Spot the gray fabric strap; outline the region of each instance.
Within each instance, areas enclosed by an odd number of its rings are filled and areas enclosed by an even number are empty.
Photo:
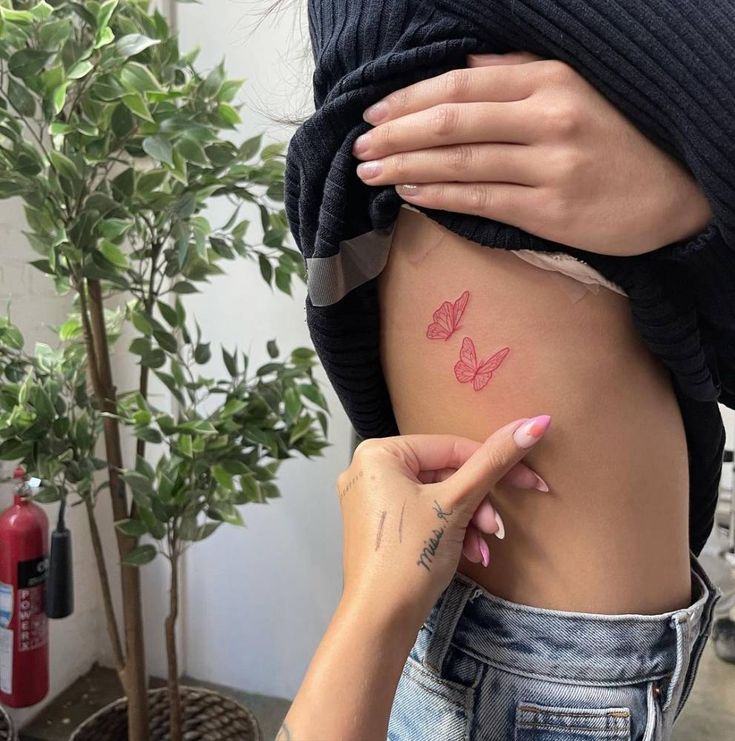
[[[307,282],[308,293],[313,306],[326,306],[338,302],[348,293],[360,285],[378,276],[386,266],[396,222],[384,229],[376,229],[340,243],[338,253],[329,257],[306,259]]]

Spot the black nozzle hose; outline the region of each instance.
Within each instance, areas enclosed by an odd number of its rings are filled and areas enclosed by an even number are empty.
[[[50,619],[59,619],[67,617],[73,613],[74,607],[72,551],[71,533],[64,523],[65,501],[62,500],[56,529],[52,532],[47,577],[46,614]]]

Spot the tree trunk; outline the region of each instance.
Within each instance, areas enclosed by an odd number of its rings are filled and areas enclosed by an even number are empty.
[[[125,651],[124,688],[128,703],[128,741],[147,741],[149,733],[147,693],[139,570],[133,566],[127,566],[120,564]],[[116,390],[113,381],[104,316],[104,306],[99,280],[87,280],[87,296],[83,284],[79,290],[82,316],[89,354],[91,379],[100,409],[110,413],[116,413]],[[128,518],[128,505],[125,485],[119,474],[123,464],[119,425],[115,418],[105,417],[103,423],[113,517],[115,522]],[[121,562],[137,544],[137,539],[126,535],[115,528],[118,550]]]
[[[179,560],[176,543],[170,553],[171,572],[169,613],[165,622],[165,634],[168,670],[168,689],[170,716],[170,741],[182,741],[182,729],[181,706],[179,690],[179,680],[176,638],[176,624],[178,615],[179,587]]]

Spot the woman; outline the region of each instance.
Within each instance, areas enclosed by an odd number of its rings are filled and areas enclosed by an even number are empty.
[[[309,289],[307,316],[315,346],[357,430],[366,436],[435,431],[479,439],[484,426],[543,404],[555,416],[558,435],[529,458],[552,492],[535,508],[498,485],[492,495],[508,536],[494,545],[490,570],[466,560],[413,649],[422,671],[411,671],[399,688],[390,737],[419,738],[427,718],[444,738],[550,738],[584,718],[613,737],[666,738],[688,694],[709,627],[711,600],[693,624],[673,625],[665,637],[647,634],[647,626],[674,610],[689,607],[708,592],[700,568],[687,551],[699,552],[711,527],[725,437],[716,400],[733,405],[735,228],[733,51],[725,30],[735,22],[727,3],[715,2],[707,19],[692,5],[660,0],[615,4],[593,1],[334,2],[317,0],[308,6],[315,56],[315,114],[298,130],[289,147],[286,203],[292,230],[306,258]],[[465,65],[465,54],[514,49],[533,49],[551,61],[516,57],[507,64],[444,74]],[[384,165],[379,176],[355,178],[354,156]],[[401,193],[420,214],[401,207],[392,183],[440,183]],[[507,603],[471,600],[473,582]],[[630,624],[605,631],[609,616],[631,614]],[[673,640],[681,649],[669,666],[660,647]],[[387,96],[387,119],[363,111]]]

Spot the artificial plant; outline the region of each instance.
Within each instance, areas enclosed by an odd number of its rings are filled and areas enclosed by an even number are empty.
[[[28,242],[37,256],[31,263],[54,282],[57,292],[73,296],[71,313],[58,322],[56,341],[29,349],[9,316],[0,322],[0,458],[20,461],[45,482],[44,500],[81,503],[87,512],[115,665],[128,700],[129,738],[139,741],[148,735],[139,567],[163,552],[171,564],[170,611],[165,625],[172,739],[181,738],[175,625],[178,612],[179,560],[185,547],[210,535],[222,522],[243,523],[237,505],[265,501],[279,494],[274,479],[280,462],[294,453],[317,455],[326,443],[326,403],[312,374],[314,351],[300,347],[281,360],[275,341],[267,344],[271,361],[250,372],[246,354],[222,349],[223,371],[211,367],[211,346],[186,310],[186,296],[199,291],[233,259],[251,259],[266,282],[289,294],[293,276],[304,277],[301,256],[287,245],[288,229],[283,208],[283,143],[263,146],[260,134],[238,145],[226,138],[241,120],[234,100],[242,81],[227,79],[222,63],[203,76],[193,67],[197,53],[182,55],[165,18],[142,0],[0,2],[0,197],[21,199],[25,210]],[[108,524],[100,522],[94,506],[101,495],[111,497],[120,563],[124,632],[119,631],[102,543]],[[137,388],[118,389],[111,354],[125,355],[121,338],[135,333],[127,349],[140,366]],[[203,213],[213,198],[233,203],[225,224],[213,226]],[[149,393],[152,381],[166,387],[169,407],[154,404]],[[121,438],[126,431],[135,436],[135,459],[125,460]],[[251,223],[240,214],[241,206],[259,220],[262,234],[250,240]]]

